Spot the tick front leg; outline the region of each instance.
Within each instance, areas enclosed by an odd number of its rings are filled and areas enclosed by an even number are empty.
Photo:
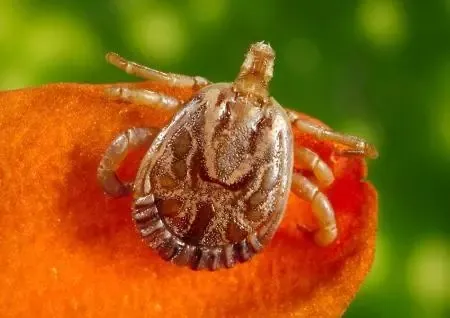
[[[133,186],[133,182],[126,183],[121,181],[117,176],[116,172],[129,152],[145,145],[149,146],[157,134],[159,130],[155,128],[131,128],[117,136],[110,146],[109,146],[101,160],[97,172],[97,178],[104,191],[111,196],[116,197],[124,196],[131,193]]]
[[[338,232],[333,208],[327,197],[321,192],[317,186],[304,176],[294,172],[292,179],[292,191],[301,198],[311,203],[312,212],[319,224],[319,228],[314,236],[315,244],[322,246],[326,246],[332,243],[336,239]]]
[[[153,107],[159,107],[164,108],[171,111],[175,111],[182,105],[182,101],[178,100],[178,99],[171,96],[149,90],[143,89],[138,89],[123,87],[117,87],[109,87],[105,89],[106,94],[114,98],[118,98],[124,101],[138,104],[147,105]]]
[[[288,114],[293,125],[302,132],[313,135],[320,140],[326,140],[336,142],[349,147],[349,149],[340,150],[337,154],[346,156],[357,155],[367,157],[371,159],[376,159],[378,156],[378,152],[374,145],[369,143],[363,139],[358,137],[337,132],[334,131],[305,120],[300,119],[298,115],[293,111],[287,110]]]
[[[191,89],[197,90],[211,83],[208,80],[202,77],[198,76],[190,76],[178,74],[169,73],[165,73],[142,65],[131,61],[129,61],[115,53],[110,52],[106,56],[106,60],[111,64],[131,75],[135,75],[142,78],[149,80],[161,81],[166,82],[170,85],[180,87],[193,88]]]

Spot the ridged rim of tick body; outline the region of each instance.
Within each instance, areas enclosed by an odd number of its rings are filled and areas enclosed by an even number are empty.
[[[201,92],[196,98],[194,98],[173,117],[170,123],[159,132],[142,161],[137,173],[134,186],[134,195],[135,199],[132,211],[132,216],[137,229],[145,243],[150,247],[158,252],[161,258],[181,266],[187,266],[195,270],[209,270],[213,271],[223,268],[231,268],[240,263],[246,262],[262,250],[267,243],[272,239],[282,220],[285,212],[292,177],[287,178],[287,186],[284,195],[287,200],[279,200],[271,216],[264,225],[248,235],[245,239],[235,243],[221,246],[190,245],[181,238],[172,232],[160,215],[149,182],[146,177],[151,169],[147,163],[151,161],[169,131],[176,122],[188,113],[191,107],[194,107],[201,97]],[[288,169],[292,170],[293,162],[291,156]]]
[[[249,260],[263,249],[264,244],[272,235],[273,229],[278,227],[278,220],[273,220],[266,225],[258,235],[254,232],[242,241],[224,246],[212,246],[190,245],[184,242],[176,235],[171,232],[160,216],[156,206],[153,193],[135,200],[132,215],[136,226],[139,232],[146,244],[158,252],[159,256],[165,260],[181,266],[188,266],[195,270],[208,269],[213,271],[224,267],[231,268],[235,266],[238,262],[243,263]]]

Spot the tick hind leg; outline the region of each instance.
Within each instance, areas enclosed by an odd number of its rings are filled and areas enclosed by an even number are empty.
[[[291,110],[287,110],[289,116],[293,125],[302,132],[313,135],[320,140],[329,140],[346,146],[349,148],[337,151],[339,155],[348,156],[354,156],[352,155],[363,156],[372,159],[376,159],[378,156],[378,152],[374,146],[362,138],[337,132],[306,120],[300,119],[296,112]]]
[[[133,187],[133,182],[124,182],[119,179],[116,172],[129,152],[145,145],[150,145],[153,140],[156,136],[159,130],[155,128],[131,128],[117,136],[106,151],[101,160],[97,172],[97,178],[104,191],[111,196],[118,197],[130,194]]]
[[[165,82],[170,85],[180,87],[191,88],[197,90],[211,83],[208,80],[202,77],[198,76],[190,76],[170,73],[166,73],[129,61],[115,53],[108,53],[106,56],[106,60],[111,64],[124,71],[129,74],[135,75],[144,79]]]
[[[328,199],[313,182],[304,176],[298,173],[294,173],[292,183],[292,191],[301,198],[311,203],[312,211],[319,224],[319,229],[316,233],[314,239],[317,244],[323,246],[327,245],[333,242],[337,235],[337,228],[333,209]],[[294,151],[296,162],[309,171],[312,171],[318,183],[322,189],[329,187],[334,182],[334,176],[332,171],[324,161],[314,152],[304,147],[297,147]]]
[[[306,201],[311,202],[311,206],[313,214],[318,221],[319,227],[314,236],[315,243],[321,246],[326,246],[332,243],[336,239],[338,232],[333,207],[324,193],[320,191],[317,185],[301,174],[294,173],[292,177],[292,191],[298,196]]]

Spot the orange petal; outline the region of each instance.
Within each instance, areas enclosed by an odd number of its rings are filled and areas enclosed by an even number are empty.
[[[273,240],[262,253],[249,262],[228,270],[216,272],[195,272],[166,263],[140,242],[130,217],[130,198],[110,199],[104,196],[96,180],[97,165],[104,150],[119,132],[134,126],[161,126],[170,119],[170,114],[145,107],[112,101],[102,95],[102,86],[62,84],[38,88],[0,93],[0,230],[0,316],[28,317],[32,315],[47,317],[161,317],[285,317],[290,313],[302,317],[338,317],[345,311],[369,270],[373,261],[377,218],[377,196],[373,187],[363,180],[366,168],[362,159],[330,158],[332,144],[314,141],[310,136],[297,135],[296,141],[320,153],[333,168],[337,179],[328,194],[336,210],[340,234],[338,241],[330,247],[322,248],[315,246],[306,232],[298,230],[297,223],[314,226],[308,204],[291,196],[286,217]],[[169,89],[160,85],[142,83],[151,88],[188,99],[192,92]],[[123,173],[132,174],[138,164],[136,158],[128,160],[129,166]]]

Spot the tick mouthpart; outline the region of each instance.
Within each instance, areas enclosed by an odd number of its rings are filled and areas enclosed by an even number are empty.
[[[275,58],[275,53],[271,46],[263,42],[258,42],[251,45],[247,53],[237,78],[235,81],[235,86],[237,90],[243,93],[252,94],[263,98],[268,96],[268,85],[273,75],[274,62]]]

